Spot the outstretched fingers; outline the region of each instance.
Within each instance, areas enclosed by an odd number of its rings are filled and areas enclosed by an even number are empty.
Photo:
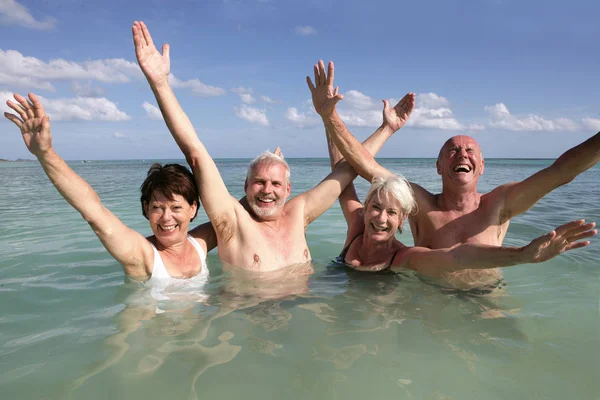
[[[327,85],[332,87],[333,86],[334,78],[334,65],[333,61],[330,61],[328,64],[328,72],[326,77],[326,81]]]
[[[139,24],[139,22],[135,21],[133,26],[132,27],[132,32],[133,36],[134,44],[136,51],[144,47],[146,43],[145,42],[141,28]]]
[[[20,95],[15,93],[14,97],[18,102],[25,112],[28,118],[34,118],[35,114],[33,108],[33,104],[29,103],[28,99]]]
[[[307,84],[311,93],[315,90],[315,87],[312,82],[309,76],[307,76],[306,79]]]
[[[13,102],[14,101],[8,100],[6,104],[8,105],[8,107],[15,111],[20,117],[25,122],[28,118],[26,111],[21,105]]]
[[[319,75],[319,85],[323,85],[326,84],[326,76],[324,62],[321,60],[320,59],[318,63]]]
[[[13,114],[5,112],[4,115],[7,119],[14,123],[20,130],[24,122],[20,119],[20,118]]]
[[[38,97],[33,93],[30,92],[28,95],[29,99],[30,100],[33,107],[33,111],[36,118],[42,118],[46,115],[42,104]]]
[[[145,39],[147,45],[149,46],[153,46],[154,44],[151,36],[148,29],[143,21],[140,21],[140,24],[144,39]]]

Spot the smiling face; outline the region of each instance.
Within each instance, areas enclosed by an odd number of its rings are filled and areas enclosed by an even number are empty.
[[[291,186],[287,178],[287,169],[282,163],[270,163],[264,162],[254,166],[248,175],[245,185],[246,197],[249,205],[258,218],[265,220],[272,220],[277,218],[291,192]]]
[[[191,206],[182,195],[173,194],[171,200],[161,192],[155,191],[152,195],[149,203],[145,203],[145,210],[150,222],[151,228],[156,238],[163,246],[167,247],[172,244],[179,242],[186,239],[190,221],[195,217],[197,206],[194,202]]]
[[[480,148],[476,141],[472,137],[460,135],[450,138],[444,145],[440,151],[438,159],[436,163],[438,174],[442,176],[442,179],[445,184],[451,183],[462,186],[471,183],[476,184],[479,176],[483,174],[484,168],[484,163]]]
[[[378,241],[387,241],[394,238],[395,233],[402,225],[407,216],[402,213],[402,208],[400,202],[392,196],[385,192],[372,196],[365,205],[364,215],[365,231],[368,235],[370,239]]]

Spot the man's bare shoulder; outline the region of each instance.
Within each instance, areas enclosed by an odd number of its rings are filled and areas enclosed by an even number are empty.
[[[491,203],[495,203],[501,205],[503,204],[505,199],[507,195],[519,182],[511,182],[498,186],[489,192],[481,195],[481,200],[487,204]]]

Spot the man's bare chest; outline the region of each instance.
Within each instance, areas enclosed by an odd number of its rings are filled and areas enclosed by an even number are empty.
[[[293,264],[306,262],[310,260],[310,255],[306,241],[305,234],[303,227],[288,226],[283,224],[275,228],[265,224],[258,224],[245,230],[240,237],[240,241],[234,254],[231,254],[231,262],[235,265],[253,270],[264,271],[269,271],[278,269]]]
[[[501,225],[497,214],[494,210],[485,209],[481,207],[469,212],[461,213],[453,211],[431,210],[425,213],[418,219],[417,233],[414,244],[431,248],[446,248],[462,243],[477,243],[493,245],[501,245],[508,223]]]

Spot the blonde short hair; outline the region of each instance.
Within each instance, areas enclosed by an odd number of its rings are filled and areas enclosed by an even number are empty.
[[[390,196],[399,202],[401,209],[401,213],[403,217],[417,211],[417,205],[415,200],[413,191],[408,181],[401,175],[390,175],[386,177],[374,177],[370,188],[365,199],[365,208],[375,195],[379,199],[381,199],[382,195],[389,199]],[[399,226],[399,231],[402,232],[402,226]]]

